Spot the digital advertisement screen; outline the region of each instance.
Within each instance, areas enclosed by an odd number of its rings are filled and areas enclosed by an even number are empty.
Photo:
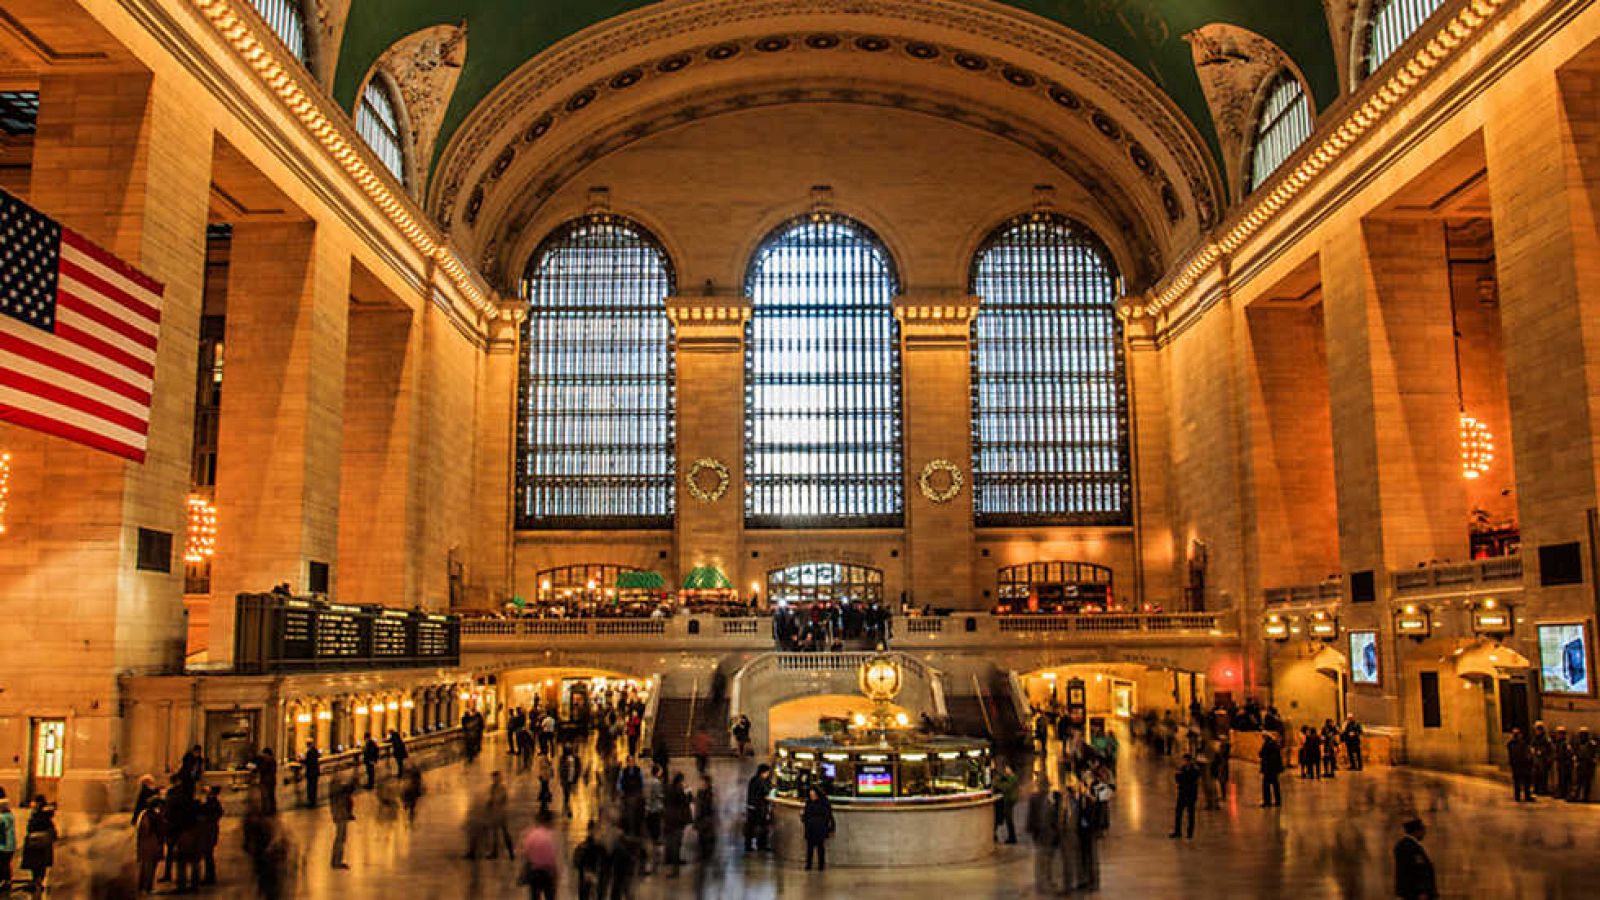
[[[1377,633],[1373,631],[1351,631],[1349,635],[1350,649],[1351,679],[1354,684],[1379,684],[1379,667],[1377,643]]]
[[[891,769],[887,766],[873,765],[863,765],[857,769],[857,795],[865,797],[888,797],[893,795],[893,779]]]
[[[1538,625],[1538,639],[1540,655],[1541,689],[1546,694],[1572,694],[1587,695],[1591,693],[1591,678],[1586,625],[1580,623]]]

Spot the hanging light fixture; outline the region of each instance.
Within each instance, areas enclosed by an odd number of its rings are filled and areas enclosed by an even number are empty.
[[[0,535],[6,534],[6,517],[8,509],[11,455],[9,452],[0,452]]]
[[[1460,436],[1463,474],[1466,479],[1473,480],[1487,473],[1494,459],[1494,446],[1492,434],[1483,422],[1464,412],[1460,414],[1461,437]]]
[[[205,497],[192,493],[187,499],[188,525],[184,557],[186,563],[195,564],[207,562],[215,555],[217,534],[216,509]]]

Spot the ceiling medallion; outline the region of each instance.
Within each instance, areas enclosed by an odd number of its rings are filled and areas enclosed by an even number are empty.
[[[948,503],[959,495],[964,485],[964,480],[961,470],[949,460],[941,458],[932,460],[925,465],[920,474],[918,481],[919,488],[924,497],[936,504]],[[939,473],[944,473],[947,477],[947,484],[943,489],[935,487],[934,480]]]
[[[731,483],[731,475],[727,466],[717,459],[704,457],[695,461],[685,475],[686,490],[696,499],[707,504],[715,503],[725,495]],[[703,488],[700,483],[700,475],[707,471],[713,472],[716,477],[716,485],[710,489]]]

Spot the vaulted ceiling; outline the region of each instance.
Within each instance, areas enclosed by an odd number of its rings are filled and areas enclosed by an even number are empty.
[[[1204,26],[1219,23],[1247,28],[1278,45],[1302,71],[1320,108],[1338,96],[1336,53],[1321,0],[1012,0],[1003,4],[1056,22],[1084,35],[1132,65],[1166,93],[1212,147],[1218,148],[1217,135],[1185,35]],[[614,16],[661,3],[644,0],[353,0],[342,38],[334,87],[337,99],[348,108],[372,64],[394,43],[421,29],[439,25],[466,25],[469,47],[456,88],[444,116],[437,146],[441,149],[476,106],[501,82],[534,56],[571,35]]]

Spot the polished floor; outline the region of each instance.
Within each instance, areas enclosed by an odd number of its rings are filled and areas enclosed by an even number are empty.
[[[1543,898],[1600,896],[1600,804],[1582,806],[1543,800],[1535,804],[1513,804],[1509,788],[1485,780],[1381,768],[1310,783],[1286,776],[1282,809],[1258,809],[1258,781],[1250,766],[1236,764],[1234,782],[1220,809],[1201,812],[1194,840],[1171,841],[1171,761],[1134,752],[1124,762],[1111,830],[1103,844],[1101,896],[1137,898],[1286,897],[1392,897],[1390,853],[1400,822],[1415,811],[1430,824],[1426,845],[1435,861],[1444,897]],[[352,868],[336,872],[328,866],[332,827],[326,809],[291,808],[287,790],[280,820],[294,846],[290,896],[346,899],[525,897],[515,883],[515,866],[505,861],[464,861],[464,820],[495,768],[514,769],[495,746],[473,768],[460,764],[431,772],[415,826],[383,818],[372,795],[361,793],[346,855]],[[723,813],[723,841],[711,877],[697,880],[691,866],[677,881],[657,875],[640,881],[633,895],[640,900],[674,897],[759,898],[1033,898],[1033,862],[1025,835],[1017,846],[1000,846],[991,864],[953,868],[931,860],[910,868],[871,871],[836,869],[814,874],[764,858],[745,858],[736,842],[743,783],[754,763],[726,761],[713,765]],[[51,894],[60,897],[103,895],[118,871],[131,874],[131,840],[125,819],[118,818],[89,839],[63,844]],[[226,822],[218,866],[221,884],[206,893],[228,898],[252,896],[236,818]],[[537,780],[512,773],[512,830],[529,823],[536,807]],[[577,895],[570,878],[564,880],[561,897]],[[585,796],[574,823],[593,807]],[[561,826],[570,843],[582,836]]]

